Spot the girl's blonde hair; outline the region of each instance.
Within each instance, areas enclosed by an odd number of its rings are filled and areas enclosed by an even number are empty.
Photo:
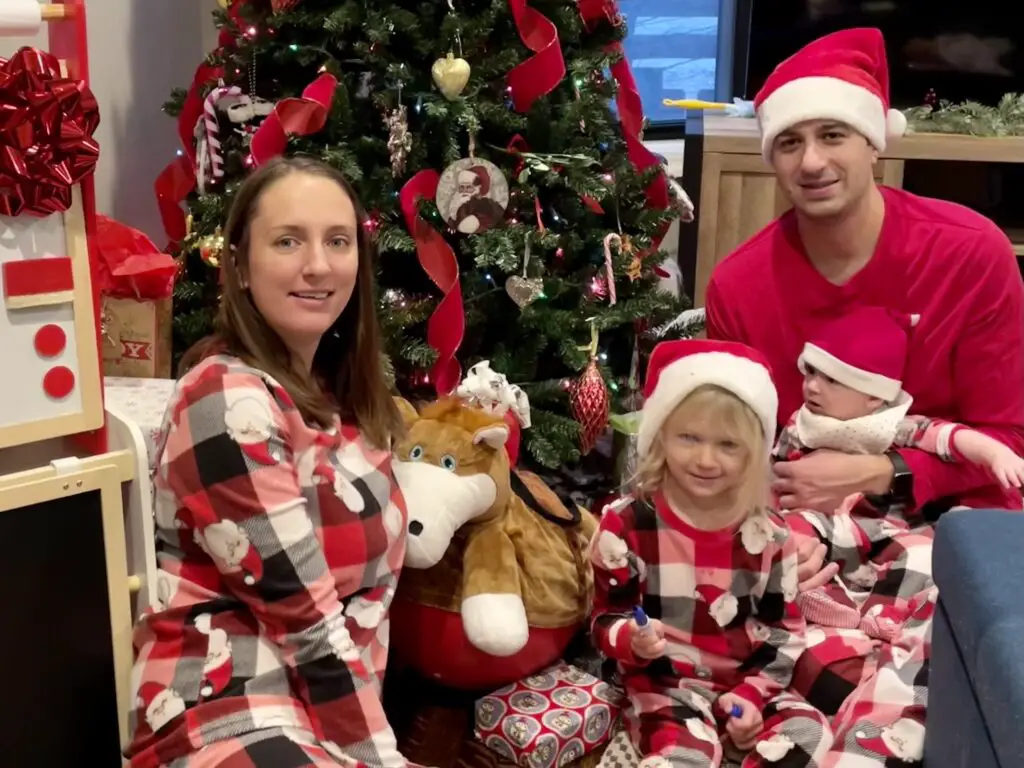
[[[682,410],[685,418],[704,418],[712,420],[729,433],[745,450],[747,458],[743,481],[737,499],[740,505],[752,511],[769,504],[769,454],[761,420],[748,405],[733,393],[716,385],[703,385],[696,388],[676,406],[669,418],[673,418]],[[640,498],[647,499],[663,487],[667,471],[663,432],[659,430],[647,455],[641,458],[633,484],[635,492]]]

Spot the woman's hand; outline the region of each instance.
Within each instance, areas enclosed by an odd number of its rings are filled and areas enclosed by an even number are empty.
[[[655,659],[663,655],[667,647],[663,623],[656,619],[651,619],[642,630],[632,619],[628,628],[631,638],[631,649],[634,655],[645,660]]]
[[[755,744],[763,729],[763,721],[762,714],[753,703],[732,693],[724,693],[718,698],[717,703],[727,715],[726,732],[735,746],[742,751],[748,751],[754,748]],[[732,711],[735,706],[742,713],[737,716],[732,716]]]

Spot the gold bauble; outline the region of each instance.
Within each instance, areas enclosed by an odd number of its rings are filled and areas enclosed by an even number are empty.
[[[213,268],[219,268],[224,247],[224,238],[219,228],[214,233],[200,239],[199,244],[199,250],[202,260],[209,266]]]

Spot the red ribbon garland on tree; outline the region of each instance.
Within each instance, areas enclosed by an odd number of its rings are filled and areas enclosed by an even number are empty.
[[[4,132],[0,146],[0,215],[10,216],[27,215],[44,216],[67,210],[72,203],[72,186],[94,171],[100,149],[92,136],[99,122],[98,106],[94,95],[84,83],[62,76],[59,60],[52,54],[23,46],[8,60],[0,59],[0,131]]]
[[[262,122],[251,139],[250,156],[254,165],[258,166],[283,153],[286,147],[289,135],[308,135],[320,131],[326,122],[337,83],[336,77],[324,71],[304,89],[300,98],[286,98],[278,101],[272,112]]]
[[[536,54],[510,70],[506,77],[514,108],[521,113],[527,112],[537,99],[553,91],[565,75],[566,69],[560,46],[556,27],[550,20],[537,10],[527,6],[527,0],[507,0],[523,45]]]
[[[616,103],[627,149],[627,156],[636,170],[641,173],[654,166],[661,167],[661,161],[642,143],[643,117],[642,100],[629,61],[625,56],[621,43],[615,43],[608,49],[613,53],[619,55],[619,60],[609,68],[617,86]],[[586,27],[591,29],[604,18],[613,24],[621,23],[616,0],[579,0],[578,5],[580,13]],[[666,209],[670,207],[670,195],[666,176],[663,171],[653,179],[645,190],[646,201],[651,208]],[[654,240],[652,250],[656,250],[668,229],[666,224]]]
[[[427,342],[437,352],[438,358],[430,370],[437,396],[451,395],[461,381],[461,367],[455,356],[463,340],[465,328],[465,318],[458,263],[455,253],[443,236],[419,215],[418,206],[421,199],[434,200],[440,176],[436,171],[427,169],[419,172],[404,184],[400,192],[400,202],[407,228],[414,239],[420,264],[443,295],[427,323]]]
[[[216,83],[223,74],[223,68],[210,66],[204,62],[197,67],[177,121],[178,133],[183,152],[160,172],[154,184],[158,207],[163,225],[171,245],[178,243],[187,236],[187,218],[180,205],[195,188],[195,148],[193,144],[193,134],[196,124],[203,114],[203,100],[202,91],[207,85]]]

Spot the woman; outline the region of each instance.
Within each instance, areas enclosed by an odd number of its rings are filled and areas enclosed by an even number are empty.
[[[276,159],[251,175],[236,194],[226,224],[222,300],[214,336],[189,356],[195,364],[180,381],[166,414],[156,480],[156,521],[161,550],[160,610],[140,619],[135,635],[133,738],[125,753],[137,768],[168,765],[176,768],[322,766],[359,762],[379,766],[406,766],[381,706],[380,693],[388,646],[388,612],[405,551],[405,504],[391,472],[389,446],[403,424],[382,376],[380,335],[373,300],[373,252],[364,227],[365,214],[348,182],[333,169],[310,159]]]

